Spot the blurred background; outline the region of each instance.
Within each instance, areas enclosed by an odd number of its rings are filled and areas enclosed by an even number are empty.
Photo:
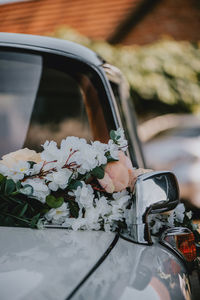
[[[0,31],[45,35],[71,40],[84,45],[98,52],[104,59],[118,67],[124,74],[130,85],[130,90],[138,118],[138,133],[142,142],[145,156],[148,167],[158,170],[168,169],[173,171],[177,175],[181,189],[181,197],[191,206],[200,209],[200,43],[200,0],[194,0],[64,0],[0,1]]]

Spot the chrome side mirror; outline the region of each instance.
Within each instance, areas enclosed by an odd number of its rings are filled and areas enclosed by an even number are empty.
[[[164,172],[150,172],[139,176],[136,182],[131,213],[132,223],[129,229],[129,238],[134,242],[144,244],[152,244],[148,221],[148,215],[158,213],[169,211],[175,208],[179,202],[179,189],[177,180],[174,174],[170,172],[162,171]]]

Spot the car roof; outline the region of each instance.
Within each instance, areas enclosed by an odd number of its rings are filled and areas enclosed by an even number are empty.
[[[12,47],[34,49],[36,48],[54,50],[70,55],[74,56],[79,59],[87,62],[94,65],[98,66],[103,64],[103,60],[93,51],[83,46],[73,42],[50,37],[31,35],[24,34],[8,33],[0,33],[0,46],[7,46]]]

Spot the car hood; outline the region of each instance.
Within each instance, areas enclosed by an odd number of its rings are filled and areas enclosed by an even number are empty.
[[[13,299],[17,300],[28,299],[65,299],[90,270],[104,253],[113,241],[115,234],[111,233],[86,231],[78,232],[61,229],[50,229],[38,230],[22,228],[16,228],[0,227],[0,239],[1,243],[0,252],[0,296],[1,300]]]

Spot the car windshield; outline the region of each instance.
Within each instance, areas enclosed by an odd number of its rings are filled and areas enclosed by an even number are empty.
[[[109,137],[109,130],[114,126],[112,115],[108,115],[109,108],[106,105],[105,95],[103,95],[103,90],[91,70],[81,65],[81,63],[65,57],[47,54],[39,55],[41,54],[4,51],[0,51],[0,156],[12,151],[25,147],[39,151],[43,150],[40,145],[47,140],[54,140],[59,144],[62,139],[68,136],[74,136],[83,137],[89,140],[96,139],[106,143]]]

